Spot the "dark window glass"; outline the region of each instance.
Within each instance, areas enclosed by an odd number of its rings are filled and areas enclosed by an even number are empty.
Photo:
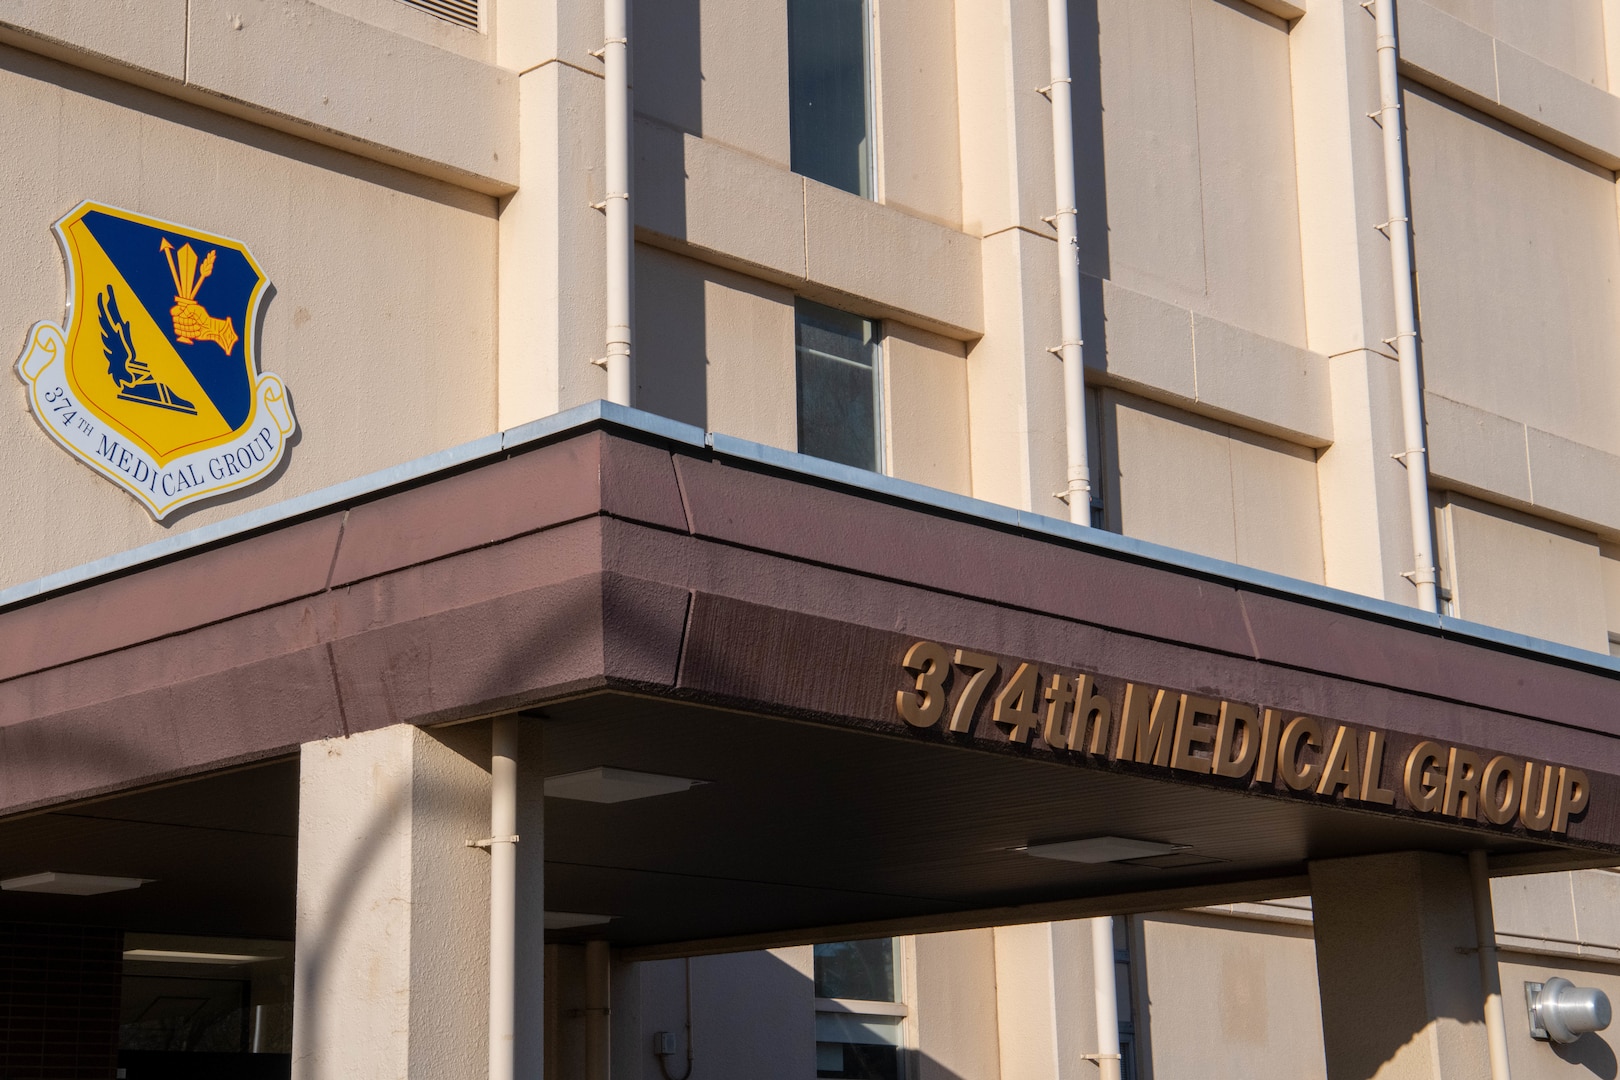
[[[816,997],[881,1001],[895,1001],[893,939],[886,939],[820,944],[814,946],[814,984]]]
[[[797,305],[796,329],[798,449],[801,453],[872,471],[879,469],[877,416],[878,394],[878,351],[875,322],[801,299]]]
[[[791,167],[795,172],[864,197],[871,197],[871,142],[869,129],[868,58],[868,22],[865,0],[788,0]]]
[[[899,1080],[900,1048],[890,1045],[817,1042],[817,1077],[844,1080]]]
[[[816,1019],[816,1056],[818,1077],[846,1080],[898,1080],[900,1071],[900,1017],[889,1015],[868,1015],[857,1012],[818,1012]],[[897,998],[893,939],[870,940],[814,945],[814,990],[817,998],[891,1002]]]

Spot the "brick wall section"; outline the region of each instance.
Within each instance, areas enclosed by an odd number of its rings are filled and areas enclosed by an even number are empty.
[[[115,1075],[119,1020],[122,932],[114,929],[11,923],[0,923],[0,1080],[111,1080]]]

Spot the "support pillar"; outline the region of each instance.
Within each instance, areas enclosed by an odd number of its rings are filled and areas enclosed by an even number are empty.
[[[486,837],[490,826],[489,741],[487,728],[470,726],[437,734],[404,725],[304,745],[301,752],[293,1056],[293,1080],[471,1080],[484,1077],[487,1068],[490,856],[466,841]],[[526,973],[521,952],[518,970],[520,985]]]
[[[1490,1075],[1490,1058],[1483,1018],[1483,995],[1477,961],[1473,901],[1466,859],[1418,851],[1315,862],[1310,867],[1314,911],[1317,966],[1328,1080],[1477,1080]]]

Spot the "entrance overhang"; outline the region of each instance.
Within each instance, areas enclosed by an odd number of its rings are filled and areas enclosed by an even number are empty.
[[[0,849],[88,844],[109,821],[135,821],[166,784],[164,827],[189,828],[240,789],[221,770],[244,768],[295,786],[299,746],[397,724],[459,728],[517,710],[541,730],[548,776],[604,766],[704,780],[685,792],[616,804],[546,800],[546,909],[613,917],[557,936],[604,936],[641,957],[900,929],[921,930],[1235,901],[1304,891],[1309,860],[1397,850],[1488,851],[1498,873],[1609,864],[1620,854],[1620,678],[1609,660],[1142,545],[696,433],[634,413],[597,410],[586,418],[374,489],[349,493],[15,603],[0,615]],[[1127,861],[1079,863],[1032,857],[1027,846],[1105,835],[1172,845],[1174,852]],[[1510,776],[1548,790],[1545,820],[1521,796],[1498,825],[1481,804],[1506,805]],[[289,890],[281,861],[240,859],[234,872]],[[0,918],[28,917],[34,900],[0,893]],[[296,801],[265,799],[265,816],[296,814]]]

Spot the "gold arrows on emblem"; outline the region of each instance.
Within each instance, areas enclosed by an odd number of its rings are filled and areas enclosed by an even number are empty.
[[[197,340],[213,341],[229,355],[238,339],[231,317],[216,320],[195,298],[198,290],[214,269],[217,251],[211,249],[199,267],[195,251],[187,242],[176,251],[165,236],[160,243],[160,248],[166,258],[176,290],[175,305],[170,311],[176,341],[190,345]]]

